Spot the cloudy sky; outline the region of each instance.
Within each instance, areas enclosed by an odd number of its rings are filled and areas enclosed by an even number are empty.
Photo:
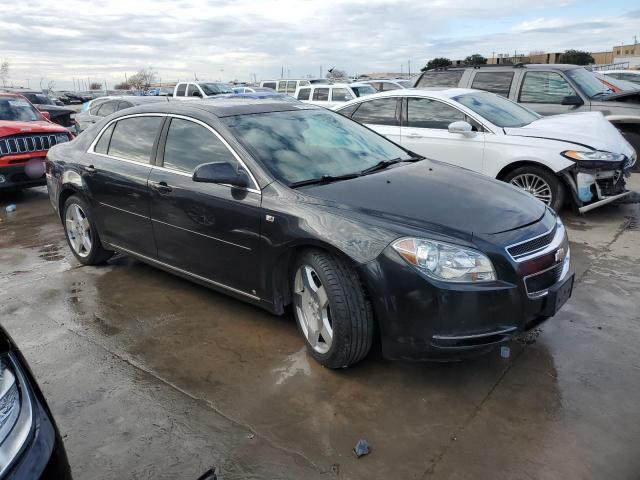
[[[640,37],[640,4],[635,0],[459,0],[283,0],[279,1],[233,0],[200,1],[196,0],[108,0],[51,2],[47,0],[33,0],[28,2],[12,2],[11,10],[0,17],[0,58],[11,62],[10,81],[15,84],[37,86],[54,80],[57,88],[71,88],[73,78],[91,79],[113,85],[143,67],[151,66],[165,81],[192,78],[196,74],[200,79],[247,80],[280,77],[281,70],[292,77],[319,74],[320,66],[344,69],[350,74],[406,70],[410,59],[413,71],[435,56],[461,58],[477,52],[489,57],[493,52],[562,51],[570,47],[597,51],[610,49],[614,45],[633,42],[633,35]]]

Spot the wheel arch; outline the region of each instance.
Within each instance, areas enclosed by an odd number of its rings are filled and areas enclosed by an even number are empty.
[[[78,195],[82,197],[86,201],[87,199],[84,195],[81,189],[74,185],[69,183],[62,186],[58,199],[58,210],[59,216],[62,220],[64,213],[64,205],[68,198],[74,195]]]
[[[519,160],[505,166],[500,170],[496,176],[496,179],[504,181],[507,175],[513,171],[519,168],[527,166],[533,166],[544,169],[550,173],[557,176],[562,179],[563,177],[543,163],[533,160]]]

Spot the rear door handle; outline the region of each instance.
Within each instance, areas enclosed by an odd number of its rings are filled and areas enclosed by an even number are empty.
[[[149,185],[160,193],[162,194],[166,194],[172,192],[172,187],[167,184],[165,181],[157,182],[149,181]]]

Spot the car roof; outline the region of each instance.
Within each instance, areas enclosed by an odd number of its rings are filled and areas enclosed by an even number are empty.
[[[599,71],[599,73],[605,73],[603,74],[612,73],[629,73],[637,75],[640,75],[640,70],[601,70],[603,71]]]
[[[408,89],[400,89],[380,92],[364,97],[360,97],[355,100],[395,96],[418,96],[422,95],[434,98],[440,98],[447,99],[470,93],[489,93],[477,89],[459,88],[412,88]]]
[[[509,70],[519,68],[534,70],[560,70],[562,71],[585,67],[579,65],[569,64],[537,64],[519,63],[517,64],[500,64],[478,65],[466,65],[454,66],[442,68],[438,68],[430,70],[426,70],[424,73],[452,71],[472,69],[479,70]]]
[[[138,113],[164,113],[183,114],[207,112],[219,118],[238,115],[315,109],[322,109],[320,107],[300,102],[294,102],[272,98],[266,98],[260,99],[237,95],[228,97],[221,97],[202,100],[157,102],[153,105],[142,105],[125,110],[127,115]]]

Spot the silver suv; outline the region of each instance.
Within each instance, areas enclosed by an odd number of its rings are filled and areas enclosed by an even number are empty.
[[[471,88],[489,91],[506,97],[544,115],[586,111],[601,111],[621,132],[640,155],[640,91],[613,93],[589,71],[582,67],[574,65],[550,64],[516,64],[514,65],[497,65],[458,67],[425,71],[417,80],[414,86],[418,88],[441,88],[454,87]]]

